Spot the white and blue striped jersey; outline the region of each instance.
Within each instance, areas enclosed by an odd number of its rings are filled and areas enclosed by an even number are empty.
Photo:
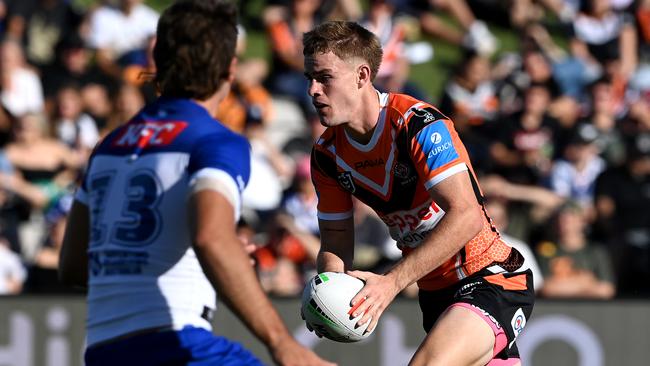
[[[211,329],[209,319],[216,306],[216,293],[203,272],[193,248],[187,212],[187,204],[193,185],[200,176],[216,179],[227,190],[235,208],[235,220],[239,217],[241,196],[250,176],[250,157],[249,144],[245,138],[232,132],[210,116],[206,109],[189,100],[162,98],[143,109],[128,123],[112,132],[100,143],[91,156],[87,172],[76,196],[77,200],[87,206],[90,212],[89,265],[87,341],[90,345],[138,330],[169,325],[176,329],[190,326]]]

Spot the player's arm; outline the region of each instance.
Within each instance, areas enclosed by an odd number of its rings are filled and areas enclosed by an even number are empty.
[[[218,291],[222,300],[268,348],[275,361],[281,365],[332,365],[319,359],[315,354],[299,345],[292,337],[260,286],[243,245],[237,236],[235,229],[234,209],[232,203],[223,190],[202,189],[191,195],[189,206],[193,243],[193,247],[204,271],[211,283]]]
[[[447,178],[429,189],[429,193],[437,204],[445,211],[445,215],[423,243],[408,256],[401,261],[385,276],[395,282],[397,287],[400,291],[421,278],[442,264],[462,249],[464,245],[476,236],[481,230],[483,226],[483,214],[477,202],[467,171],[461,171]]]
[[[65,284],[86,287],[88,280],[88,257],[87,252],[88,248],[90,219],[88,207],[77,200],[75,200],[70,211],[67,222],[62,246],[60,255],[58,275],[60,281]]]
[[[354,256],[354,222],[352,217],[340,220],[325,220],[319,219],[319,225],[321,237],[321,247],[317,259],[317,268],[319,273],[328,271],[333,272],[343,272],[351,269]]]
[[[380,316],[398,293],[442,264],[456,253],[482,229],[482,214],[475,197],[467,172],[462,171],[447,178],[431,188],[429,192],[435,201],[446,213],[424,242],[411,253],[400,261],[385,275],[375,275],[369,272],[353,271],[349,273],[365,281],[367,285],[352,299],[352,306],[363,299],[363,303],[358,306],[353,316],[366,313],[357,324],[361,325],[371,321],[367,331],[372,331],[375,327]]]

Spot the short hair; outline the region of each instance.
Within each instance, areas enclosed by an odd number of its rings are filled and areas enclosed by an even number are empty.
[[[179,0],[163,12],[158,22],[156,43],[153,51],[156,73],[154,80],[160,93],[164,96],[205,100],[215,93],[229,76],[230,64],[235,54],[237,31],[237,9],[234,3],[228,0]]]
[[[319,25],[312,30],[304,34],[303,39],[303,55],[308,56],[318,53],[327,53],[331,51],[333,53],[342,60],[348,60],[352,58],[360,58],[368,62],[371,70],[371,78],[374,79],[378,72],[381,62],[383,54],[380,41],[373,33],[355,22],[343,21],[329,21]]]

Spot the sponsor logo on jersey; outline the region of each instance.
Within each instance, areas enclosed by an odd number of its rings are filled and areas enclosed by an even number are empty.
[[[453,143],[451,134],[446,124],[442,121],[438,121],[427,126],[420,131],[417,138],[418,142],[427,158],[427,164],[431,170],[437,169],[459,157]]]
[[[436,132],[434,132],[431,136],[431,142],[436,145],[440,143],[442,141],[442,137],[440,133]]]
[[[354,184],[351,172],[347,171],[344,172],[340,172],[338,176],[338,181],[339,183],[343,188],[351,193],[353,193],[357,190]]]
[[[142,148],[149,147],[165,146],[170,144],[187,126],[187,122],[177,121],[146,121],[141,123],[135,123],[127,125],[119,135],[114,138],[112,145],[118,147],[138,147]]]
[[[522,331],[526,324],[526,318],[521,308],[519,308],[515,313],[511,321],[511,325],[514,333],[514,336],[517,337]]]
[[[447,150],[452,147],[452,143],[451,142],[447,142],[443,144],[435,147],[434,149],[430,151],[428,155],[428,159],[429,159]]]
[[[381,158],[377,158],[379,159],[370,159],[362,161],[356,162],[354,164],[355,169],[358,170],[366,168],[373,167],[386,164],[385,163],[385,161]]]

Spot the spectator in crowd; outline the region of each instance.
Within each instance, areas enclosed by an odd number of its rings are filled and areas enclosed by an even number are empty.
[[[1,86],[0,100],[6,109],[15,116],[19,116],[28,113],[39,113],[43,112],[43,93],[41,83],[37,75],[28,65],[25,61],[22,47],[18,41],[10,40],[4,40],[0,45],[0,66]]]
[[[580,11],[573,23],[573,30],[574,36],[570,42],[574,53],[590,64],[599,65],[605,69],[612,68],[614,73],[621,83],[626,83],[637,67],[637,35],[633,20],[628,14],[615,12],[612,8],[609,0],[586,0],[581,2]]]
[[[26,56],[30,63],[40,69],[52,63],[55,59],[55,48],[57,43],[70,34],[78,31],[84,17],[69,1],[61,0],[31,0],[29,1],[16,1],[16,5],[13,10],[9,21],[11,25],[7,36],[24,43]]]
[[[578,298],[609,299],[613,297],[616,291],[614,274],[610,260],[604,247],[590,241],[587,236],[587,222],[582,205],[569,202],[560,209],[557,219],[553,241],[545,241],[537,245],[536,250],[544,276],[544,284],[540,291],[543,296],[555,298]]]
[[[41,191],[47,198],[44,207],[56,201],[75,182],[79,170],[85,163],[81,154],[75,152],[58,140],[49,137],[47,131],[47,123],[41,115],[28,114],[18,118],[14,129],[15,140],[7,145],[5,151],[8,159],[21,177],[30,183],[38,186]]]
[[[488,129],[496,119],[499,105],[495,87],[490,77],[491,66],[489,59],[473,52],[466,52],[462,60],[458,65],[451,80],[446,85],[440,103],[440,110],[454,120],[456,128],[461,134],[468,129]]]
[[[627,145],[627,158],[625,164],[620,167],[610,167],[602,174],[598,178],[596,185],[596,208],[598,216],[598,222],[594,227],[598,229],[601,235],[608,243],[616,264],[619,293],[623,296],[650,296],[650,285],[647,280],[650,276],[650,209],[650,142],[650,133],[646,130],[638,133]]]
[[[105,72],[118,80],[124,80],[128,75],[128,65],[148,65],[147,50],[150,46],[150,41],[155,34],[159,14],[140,0],[119,0],[118,6],[114,7],[107,4],[101,6],[90,15],[89,25],[90,29],[88,41],[89,46],[97,50],[96,56],[99,67]]]
[[[78,153],[83,157],[84,161],[89,157],[92,150],[99,139],[99,132],[95,122],[89,115],[83,112],[83,101],[79,89],[74,85],[70,85],[62,88],[57,92],[55,114],[53,122],[56,136],[60,141],[66,144],[69,148]]]
[[[589,115],[583,119],[583,122],[593,126],[596,134],[595,143],[601,157],[610,165],[619,165],[625,157],[625,144],[619,128],[620,115],[617,115],[616,107],[616,99],[614,93],[614,86],[610,78],[603,77],[592,84],[589,89],[590,99],[590,108]]]
[[[86,47],[82,38],[76,33],[71,33],[56,44],[56,61],[51,65],[42,69],[41,75],[46,102],[50,114],[54,112],[54,101],[59,90],[65,86],[73,84],[79,87],[83,100],[85,110],[89,111],[98,124],[98,128],[102,128],[107,121],[99,117],[105,116],[110,106],[109,95],[116,85],[115,81],[101,70],[93,61],[93,53]]]
[[[323,0],[291,0],[289,6],[277,6],[267,9],[265,16],[265,23],[272,52],[272,66],[268,82],[269,90],[274,94],[288,97],[299,104],[307,116],[313,116],[315,112],[311,100],[307,94],[308,82],[303,74],[302,35],[321,22],[323,15],[318,12]]]
[[[403,16],[395,16],[395,0],[371,0],[368,11],[362,22],[363,26],[373,32],[379,39],[382,45],[383,57],[378,73],[375,79],[375,83],[381,90],[408,94],[422,100],[428,100],[424,93],[408,79],[410,70],[410,61],[404,53],[405,49],[405,41],[412,30],[413,25],[411,20]]]
[[[547,87],[543,85],[533,85],[525,91],[524,107],[522,111],[513,115],[509,118],[498,122],[496,137],[490,147],[490,154],[494,161],[494,171],[501,174],[511,181],[523,184],[540,184],[549,174],[552,163],[554,145],[558,124],[556,120],[549,116],[547,112],[550,104],[550,93]]]
[[[269,228],[269,220],[281,204],[284,190],[290,185],[294,172],[294,168],[290,158],[272,143],[262,123],[255,121],[247,126],[245,134],[251,145],[251,173],[248,185],[243,193],[242,214],[256,230],[264,230]]]
[[[519,251],[525,259],[525,268],[532,270],[534,287],[536,292],[540,290],[544,282],[543,276],[536,259],[533,251],[530,247],[529,244],[508,234],[508,228],[509,220],[508,215],[507,200],[495,197],[486,199],[486,210],[489,214],[495,226],[499,231],[501,237],[506,243]]]
[[[549,220],[559,207],[565,202],[564,198],[541,186],[519,184],[511,182],[496,174],[490,174],[480,178],[481,188],[488,202],[499,201],[506,205],[507,218],[501,220],[501,229],[512,237],[527,243],[536,243],[541,236],[539,232],[545,228]]]
[[[145,103],[144,97],[140,90],[135,86],[127,83],[123,83],[114,99],[113,105],[105,127],[100,130],[100,135],[104,136],[111,131],[121,125],[128,122],[144,105]]]
[[[263,80],[268,74],[268,67],[265,60],[257,58],[247,59],[242,58],[246,48],[246,32],[244,28],[240,26],[238,34],[236,53],[240,58],[237,69],[235,73],[235,79],[227,97],[221,102],[217,118],[230,128],[230,129],[239,133],[243,132],[247,123],[261,123],[266,125],[270,119],[272,111],[272,106],[271,95],[268,91],[262,84]]]
[[[598,132],[594,126],[587,124],[579,125],[574,136],[566,148],[562,159],[555,162],[550,174],[550,186],[553,191],[563,197],[575,201],[583,207],[585,217],[590,221],[593,219],[593,207],[595,183],[597,178],[606,166],[605,161],[598,156],[599,151],[596,142],[598,136]]]
[[[19,294],[22,290],[23,285],[27,273],[22,263],[20,256],[10,249],[6,239],[0,237],[0,295],[12,295]]]
[[[63,293],[78,292],[70,287],[62,285],[58,280],[57,272],[59,265],[59,258],[67,219],[72,203],[73,198],[71,194],[63,196],[59,199],[45,212],[46,234],[42,243],[35,253],[33,261],[28,269],[27,279],[24,286],[24,291],[28,293]]]

